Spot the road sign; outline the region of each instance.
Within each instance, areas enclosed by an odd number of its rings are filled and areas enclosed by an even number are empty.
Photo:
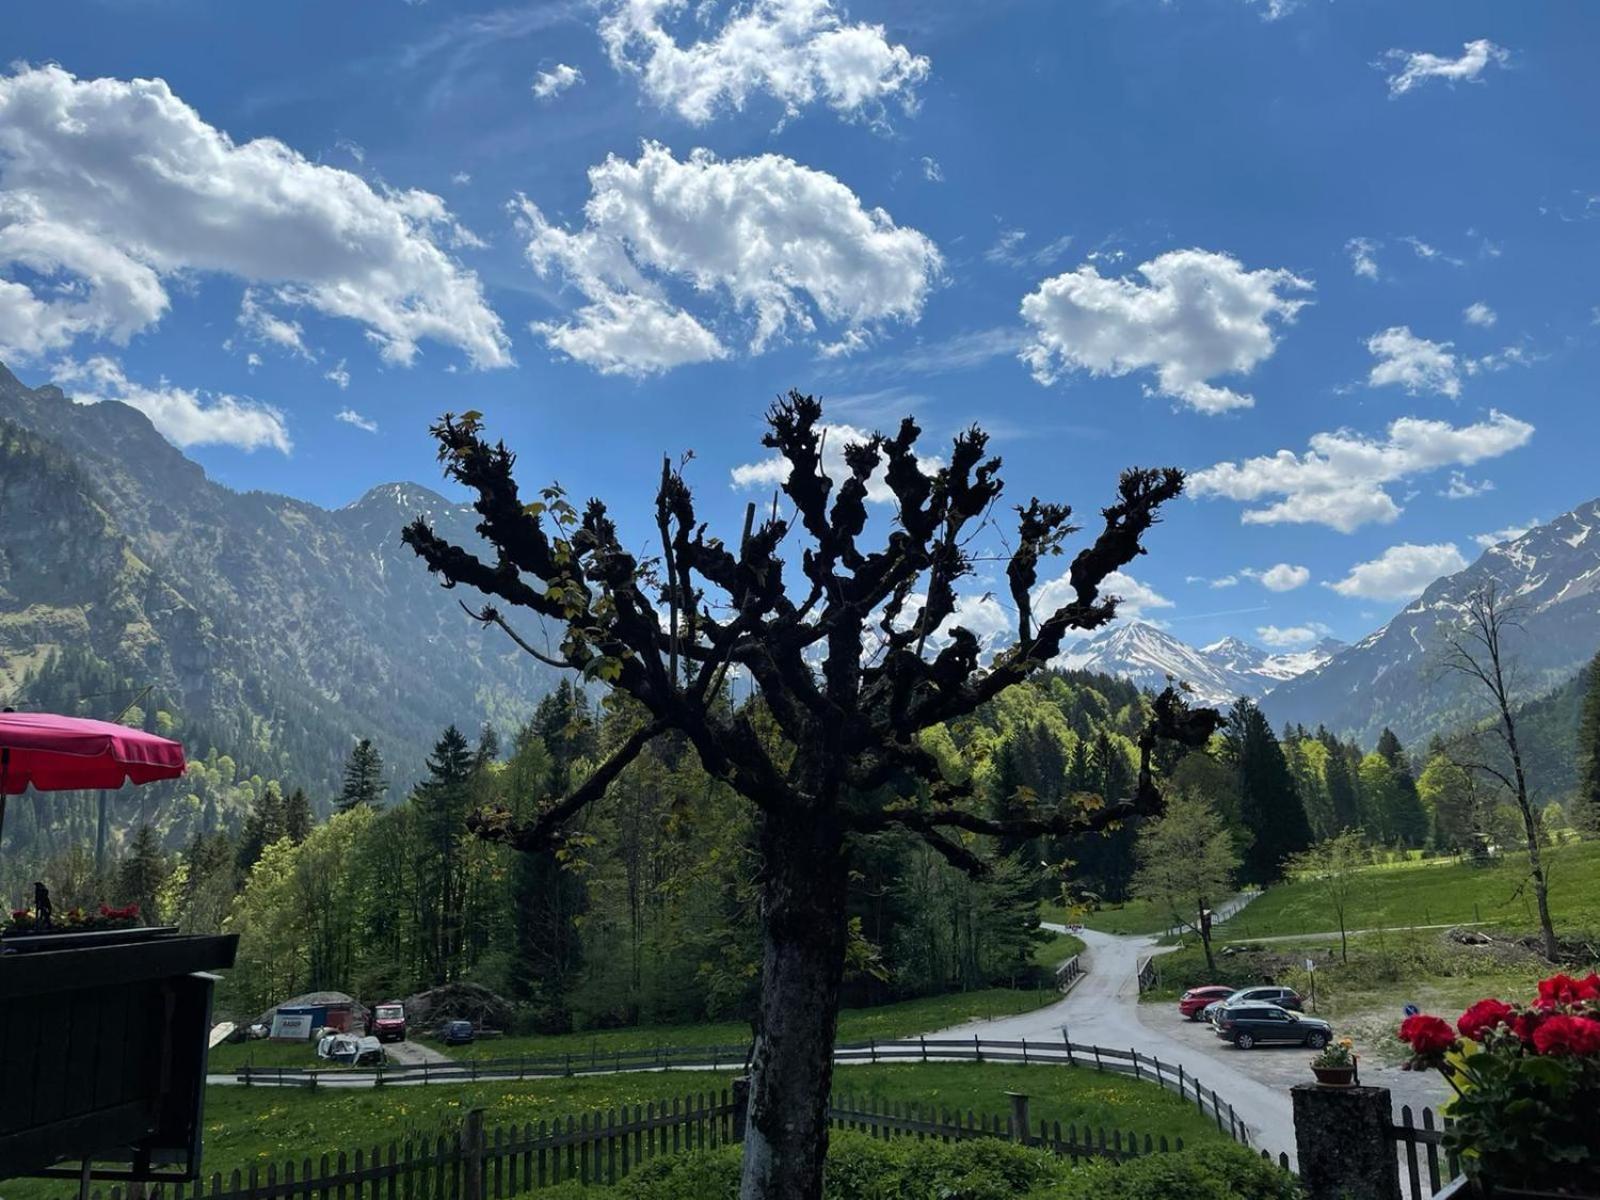
[[[1309,957],[1304,960],[1305,969],[1309,972],[1315,972],[1316,968],[1315,960]]]

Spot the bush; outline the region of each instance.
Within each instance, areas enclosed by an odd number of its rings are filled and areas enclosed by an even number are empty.
[[[1219,1144],[1193,1147],[1180,1152],[1152,1155],[1121,1164],[1098,1162],[1080,1169],[1064,1191],[1050,1194],[1052,1200],[1294,1200],[1301,1195],[1297,1179],[1240,1146]]]
[[[1224,1200],[1294,1200],[1301,1194],[1295,1179],[1239,1147],[1220,1144],[1149,1156],[1122,1164],[1103,1162],[1074,1166],[1047,1153],[989,1138],[953,1144],[904,1140],[884,1142],[856,1133],[835,1133],[831,1145],[824,1200]],[[730,1200],[737,1195],[740,1147],[734,1146],[647,1162],[612,1194],[619,1200]],[[591,1189],[586,1195],[594,1200],[601,1194]]]

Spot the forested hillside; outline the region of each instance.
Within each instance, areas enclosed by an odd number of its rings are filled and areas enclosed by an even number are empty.
[[[497,637],[485,637],[399,542],[399,528],[420,514],[471,542],[472,511],[415,485],[387,485],[334,512],[277,495],[236,493],[215,483],[157,433],[145,416],[119,403],[76,405],[51,386],[31,391],[0,366],[0,687],[6,704],[104,718],[117,717],[183,738],[192,758],[219,765],[216,787],[198,776],[113,802],[113,841],[128,828],[129,803],[143,804],[168,847],[179,845],[208,819],[234,823],[271,778],[323,798],[336,787],[343,760],[360,738],[372,738],[403,783],[420,776],[425,748],[449,721],[513,730],[553,683],[544,668]],[[84,805],[68,797],[39,804],[43,829]],[[6,832],[8,845],[42,823],[24,818]]]

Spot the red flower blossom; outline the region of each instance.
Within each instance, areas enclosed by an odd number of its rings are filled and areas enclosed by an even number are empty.
[[[1405,1019],[1400,1025],[1398,1037],[1411,1046],[1415,1054],[1422,1056],[1431,1056],[1441,1054],[1453,1047],[1456,1041],[1456,1033],[1447,1022],[1437,1016],[1415,1015]]]
[[[11,915],[14,921],[22,921],[31,918],[33,914],[29,909],[20,909],[18,910],[12,910]]]
[[[1568,1006],[1587,1001],[1600,999],[1600,975],[1593,972],[1583,980],[1574,979],[1566,974],[1558,974],[1539,982],[1537,1007],[1548,1009]]]
[[[1533,1035],[1533,1044],[1538,1053],[1548,1055],[1570,1054],[1579,1056],[1600,1055],[1600,1021],[1584,1017],[1557,1015],[1542,1021]]]
[[[1482,999],[1469,1007],[1457,1023],[1457,1029],[1463,1037],[1481,1041],[1484,1035],[1503,1023],[1511,1024],[1516,1014],[1512,1007],[1497,999]]]
[[[1527,1046],[1532,1046],[1534,1042],[1534,1036],[1538,1028],[1547,1018],[1546,1014],[1535,1011],[1517,1013],[1509,1022],[1511,1029],[1515,1036]]]

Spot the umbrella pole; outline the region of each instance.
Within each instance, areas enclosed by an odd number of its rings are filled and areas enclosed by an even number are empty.
[[[5,778],[10,759],[10,747],[0,748],[0,843],[3,843],[4,822],[7,799],[5,783]]]

